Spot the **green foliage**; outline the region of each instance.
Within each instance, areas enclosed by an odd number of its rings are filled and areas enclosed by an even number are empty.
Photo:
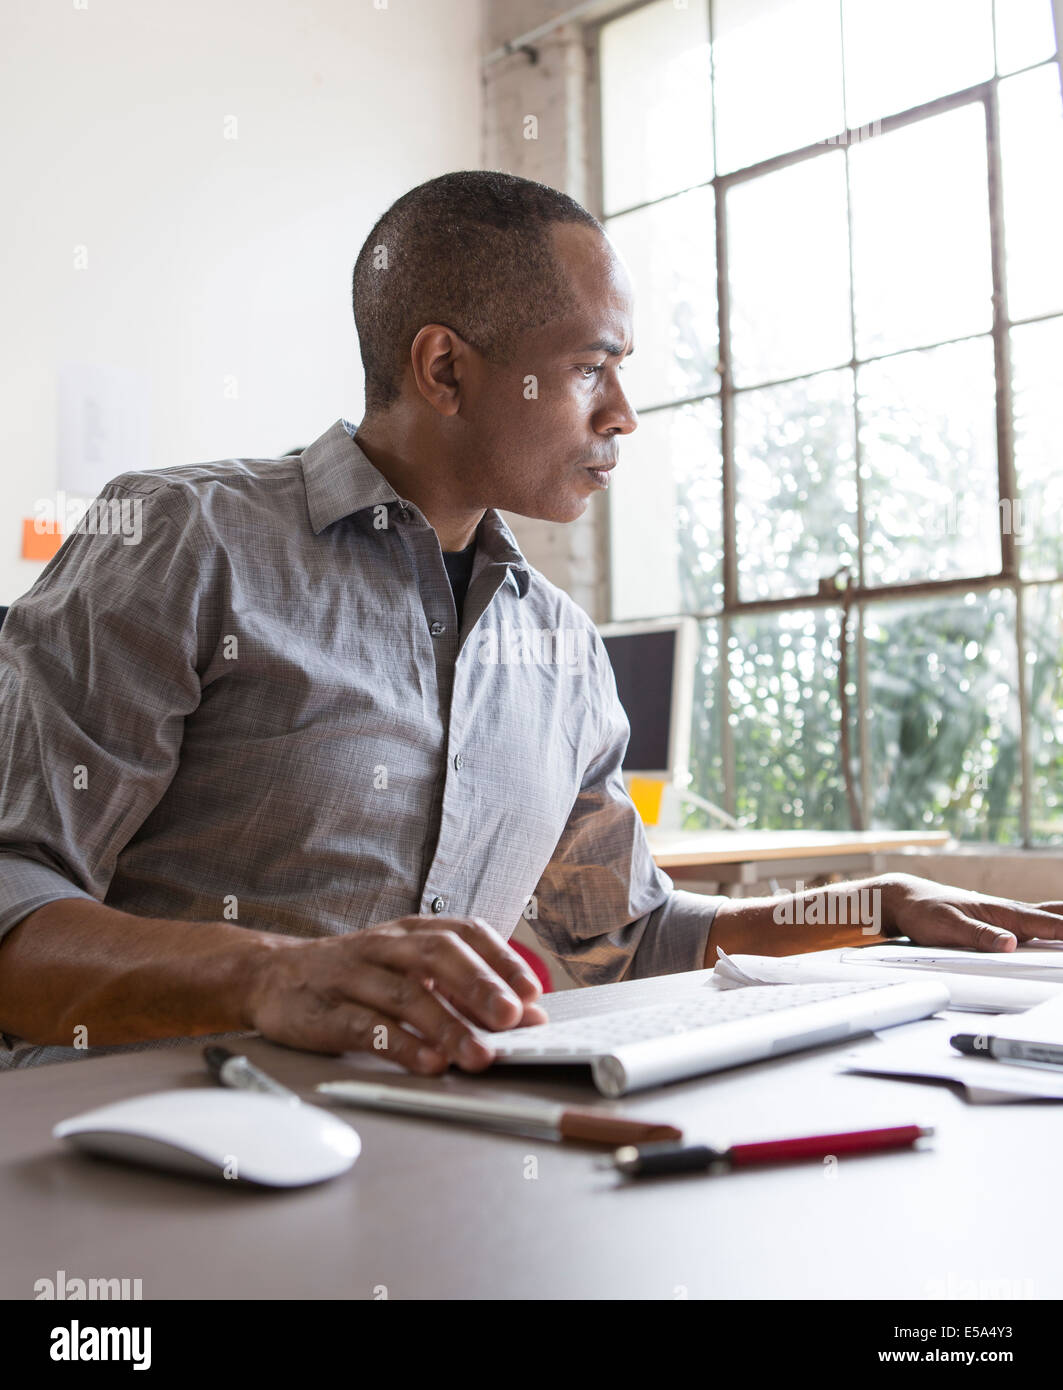
[[[852,824],[841,757],[838,670],[842,608],[800,607],[800,600],[841,565],[853,565],[856,539],[851,402],[843,372],[807,381],[745,394],[736,434],[740,584],[741,598],[794,596],[795,609],[702,623],[691,756],[694,789],[719,804],[723,799],[723,710],[726,701],[734,752],[736,815],[759,828],[849,829]],[[1022,765],[1018,708],[1019,663],[1013,593],[1003,589],[899,603],[870,603],[851,617],[849,663],[852,770],[858,801],[861,781],[858,709],[864,704],[870,760],[870,805],[862,808],[865,827],[944,829],[963,839],[1007,844],[1019,842]],[[1032,832],[1035,843],[1063,843],[1063,584],[1026,590],[1026,634],[1032,769]],[[719,608],[719,524],[699,500],[695,480],[681,491],[677,520],[682,601],[687,612]],[[915,454],[912,469],[930,471],[941,454],[938,444],[919,454],[918,438],[899,401],[897,423]],[[868,688],[858,689],[856,631],[863,622]],[[730,625],[726,667],[721,670],[720,643]],[[891,538],[880,528],[875,543],[888,555]],[[709,824],[701,812],[690,812],[688,826]],[[926,536],[929,572],[934,538]],[[985,568],[991,571],[1000,561],[989,554]]]

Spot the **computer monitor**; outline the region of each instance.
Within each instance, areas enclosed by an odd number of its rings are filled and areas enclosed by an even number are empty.
[[[659,776],[684,786],[688,773],[696,635],[694,619],[676,618],[665,620],[607,624],[599,629],[615,674],[618,694],[631,726],[631,735],[623,765],[624,774]]]

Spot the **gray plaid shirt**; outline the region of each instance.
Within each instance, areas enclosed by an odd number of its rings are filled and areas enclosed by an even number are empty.
[[[297,458],[232,460],[124,474],[111,481],[26,595],[14,602],[0,637],[0,936],[49,900],[80,897],[144,916],[233,923],[308,937],[345,933],[408,914],[479,916],[508,939],[523,914],[545,947],[584,985],[701,968],[717,900],[680,892],[655,865],[619,770],[629,731],[602,642],[586,613],[527,564],[498,513],[485,513],[460,628],[436,533],[416,506],[400,498],[354,442],[352,425],[341,419]],[[68,1048],[38,1048],[10,1039],[6,1064],[87,1055]]]

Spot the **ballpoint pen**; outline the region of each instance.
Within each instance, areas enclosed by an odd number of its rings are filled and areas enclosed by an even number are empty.
[[[518,1097],[502,1099],[456,1094],[445,1091],[354,1081],[320,1082],[314,1090],[341,1103],[451,1121],[539,1138],[607,1144],[680,1140],[683,1132],[674,1126],[622,1117],[606,1112],[582,1110],[531,1098]]]
[[[918,1140],[935,1133],[931,1126],[908,1125],[874,1130],[839,1133],[734,1145],[723,1150],[701,1145],[655,1144],[622,1147],[616,1150],[610,1164],[627,1177],[644,1177],[693,1172],[721,1172],[757,1164],[869,1152],[911,1146]]]

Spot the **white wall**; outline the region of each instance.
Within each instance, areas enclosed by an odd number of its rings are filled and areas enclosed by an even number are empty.
[[[6,196],[0,227],[0,421],[0,604],[28,589],[43,565],[20,560],[21,520],[57,488],[57,370],[68,361],[140,368],[150,375],[152,443],[140,466],[157,467],[238,455],[277,454],[310,441],[342,414],[361,418],[362,376],[349,300],[350,274],[358,249],[376,217],[404,190],[447,170],[480,167],[481,0],[322,0],[4,0],[0,18],[0,184]],[[87,247],[87,268],[73,268],[78,245]],[[235,115],[237,139],[225,139],[225,121]],[[226,397],[226,378],[235,378],[236,399]]]

